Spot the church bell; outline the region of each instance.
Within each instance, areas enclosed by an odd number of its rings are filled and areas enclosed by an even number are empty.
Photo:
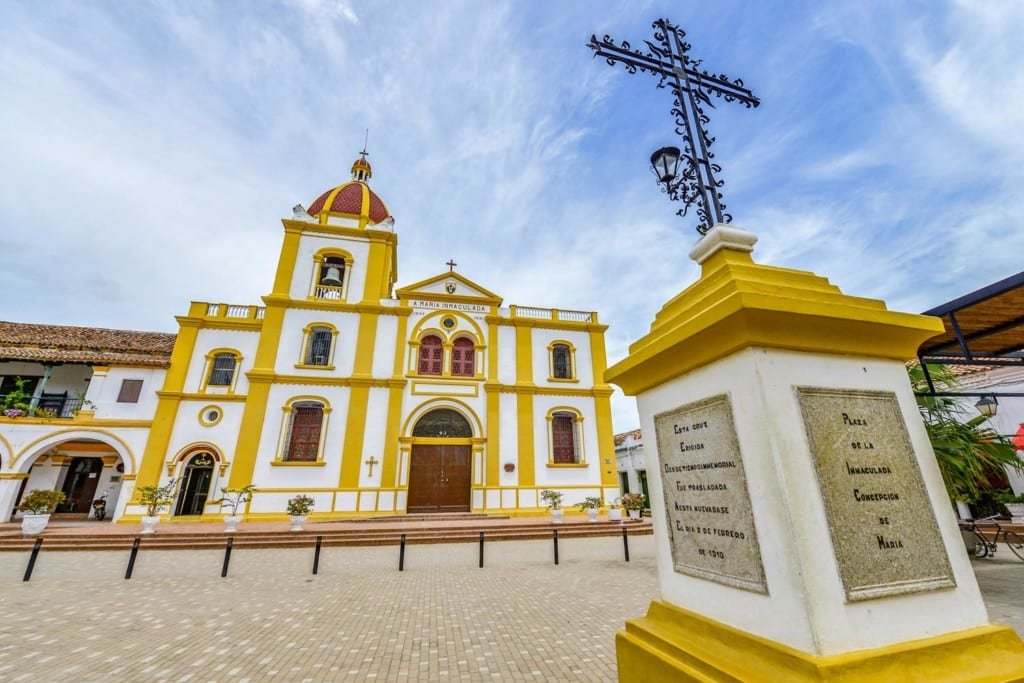
[[[321,284],[325,285],[338,287],[342,286],[341,273],[338,267],[332,265],[326,269],[326,273],[321,280]]]

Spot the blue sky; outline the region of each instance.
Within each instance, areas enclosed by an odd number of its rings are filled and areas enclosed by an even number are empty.
[[[893,309],[920,311],[1022,269],[1024,200],[1024,4],[1004,2],[552,2],[376,2],[297,0],[289,2],[0,2],[0,287],[0,319],[172,331],[190,299],[254,304],[268,291],[281,239],[280,218],[344,179],[369,127],[374,189],[389,203],[400,237],[400,285],[434,275],[453,257],[461,272],[516,304],[597,310],[608,324],[609,355],[614,362],[645,331],[660,305],[697,276],[686,255],[696,238],[693,218],[680,219],[646,167],[651,150],[674,142],[669,96],[652,78],[594,61],[585,45],[592,32],[640,44],[659,15],[680,24],[706,68],[742,78],[763,101],[756,111],[722,102],[711,115],[727,202],[737,224],[759,234],[758,261],[819,272],[852,294],[884,298]],[[621,431],[637,425],[632,399],[615,398],[615,427]]]

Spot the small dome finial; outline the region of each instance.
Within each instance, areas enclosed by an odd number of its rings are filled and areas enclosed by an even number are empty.
[[[366,150],[368,139],[368,129],[366,129],[363,150],[359,153],[360,157],[353,163],[351,171],[353,180],[364,182],[368,180],[372,175],[372,169],[366,158],[368,154]]]

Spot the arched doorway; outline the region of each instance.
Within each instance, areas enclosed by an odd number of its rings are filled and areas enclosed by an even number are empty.
[[[419,419],[413,430],[412,437],[424,440],[413,444],[411,452],[407,509],[407,513],[466,512],[470,511],[471,480],[472,476],[471,453],[472,448],[470,440],[473,434],[469,421],[457,411],[449,408],[439,408],[429,412]]]
[[[193,455],[184,468],[177,502],[174,515],[179,516],[202,515],[209,492],[215,462],[211,453],[205,451]]]

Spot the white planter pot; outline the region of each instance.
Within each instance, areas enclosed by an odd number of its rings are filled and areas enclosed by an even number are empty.
[[[290,531],[302,531],[305,523],[307,519],[307,515],[293,515],[289,517],[292,525]]]
[[[608,511],[608,521],[622,521],[622,512],[621,508],[617,507],[610,507]]]
[[[1011,522],[1017,524],[1024,524],[1024,503],[1008,503],[1010,504],[1004,504],[1011,516]]]
[[[225,533],[233,533],[237,530],[238,524],[242,522],[243,517],[240,515],[224,515],[225,529]]]
[[[562,524],[564,517],[564,510],[558,509],[552,509],[551,511],[552,523],[557,524]]]
[[[141,534],[151,534],[155,533],[155,528],[160,519],[159,516],[142,516],[141,521],[142,529]]]
[[[42,514],[33,514],[25,513],[22,518],[21,530],[24,535],[36,535],[42,532],[45,528],[50,517],[50,513]]]
[[[637,510],[631,509],[627,511],[630,519],[638,521],[641,519],[642,510]]]
[[[599,509],[595,508],[588,508],[587,511],[588,518],[588,522],[598,522]]]

